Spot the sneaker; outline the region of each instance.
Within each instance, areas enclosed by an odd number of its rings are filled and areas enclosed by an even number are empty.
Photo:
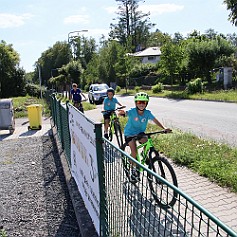
[[[133,167],[131,171],[131,181],[137,181],[135,182],[140,181],[140,176],[139,178],[140,174],[137,170],[137,168]]]
[[[109,139],[108,133],[105,133],[104,136],[106,139]]]

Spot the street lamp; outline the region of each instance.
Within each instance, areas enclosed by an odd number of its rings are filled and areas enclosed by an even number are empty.
[[[75,52],[76,54],[75,49],[75,47],[74,40],[78,38],[79,37],[79,33],[84,32],[88,32],[88,30],[79,30],[77,31],[73,31],[68,33],[68,44],[71,46],[69,47],[73,46],[73,51],[72,55],[73,53],[73,58],[75,58]]]
[[[41,73],[41,69],[39,64],[37,64],[39,78],[40,86],[40,97],[42,100],[42,82]]]

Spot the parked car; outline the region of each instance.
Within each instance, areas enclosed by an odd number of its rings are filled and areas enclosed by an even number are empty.
[[[109,88],[107,84],[91,84],[89,88],[88,97],[90,103],[92,104],[96,104],[103,103],[104,98],[107,97],[107,89]]]

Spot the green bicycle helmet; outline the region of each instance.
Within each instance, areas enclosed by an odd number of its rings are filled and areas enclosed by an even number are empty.
[[[146,101],[148,104],[149,100],[149,97],[147,93],[144,92],[140,92],[136,94],[134,98],[135,103],[137,101]]]

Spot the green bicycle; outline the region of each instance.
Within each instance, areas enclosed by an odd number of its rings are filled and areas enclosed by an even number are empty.
[[[149,169],[153,171],[160,176],[165,179],[170,183],[177,187],[178,185],[177,178],[173,168],[165,156],[154,148],[153,142],[151,136],[157,134],[161,134],[168,133],[164,130],[143,134],[142,136],[147,136],[148,140],[144,143],[137,145],[137,159],[142,165],[147,165]],[[163,208],[168,208],[174,206],[177,199],[177,192],[164,183],[160,180],[151,174],[152,173],[147,172],[147,178],[152,195],[156,202]],[[139,182],[140,178],[132,179],[130,173],[131,165],[126,156],[122,156],[122,160],[125,173],[131,183],[135,184],[135,183]],[[130,155],[130,149],[127,143],[124,143],[121,148],[124,151]],[[137,141],[138,141],[142,138],[140,135],[132,137]],[[139,174],[143,172],[143,170],[141,167],[137,169]],[[143,151],[139,154],[139,150]]]
[[[106,112],[111,114],[110,119],[109,125],[109,129],[108,133],[109,141],[112,141],[113,139],[113,138],[114,133],[117,139],[118,147],[122,147],[121,146],[123,143],[123,134],[121,128],[120,122],[118,117],[116,113],[116,111],[122,109],[126,107],[127,106],[123,106],[119,107],[114,110],[106,110],[102,111],[102,113]]]

